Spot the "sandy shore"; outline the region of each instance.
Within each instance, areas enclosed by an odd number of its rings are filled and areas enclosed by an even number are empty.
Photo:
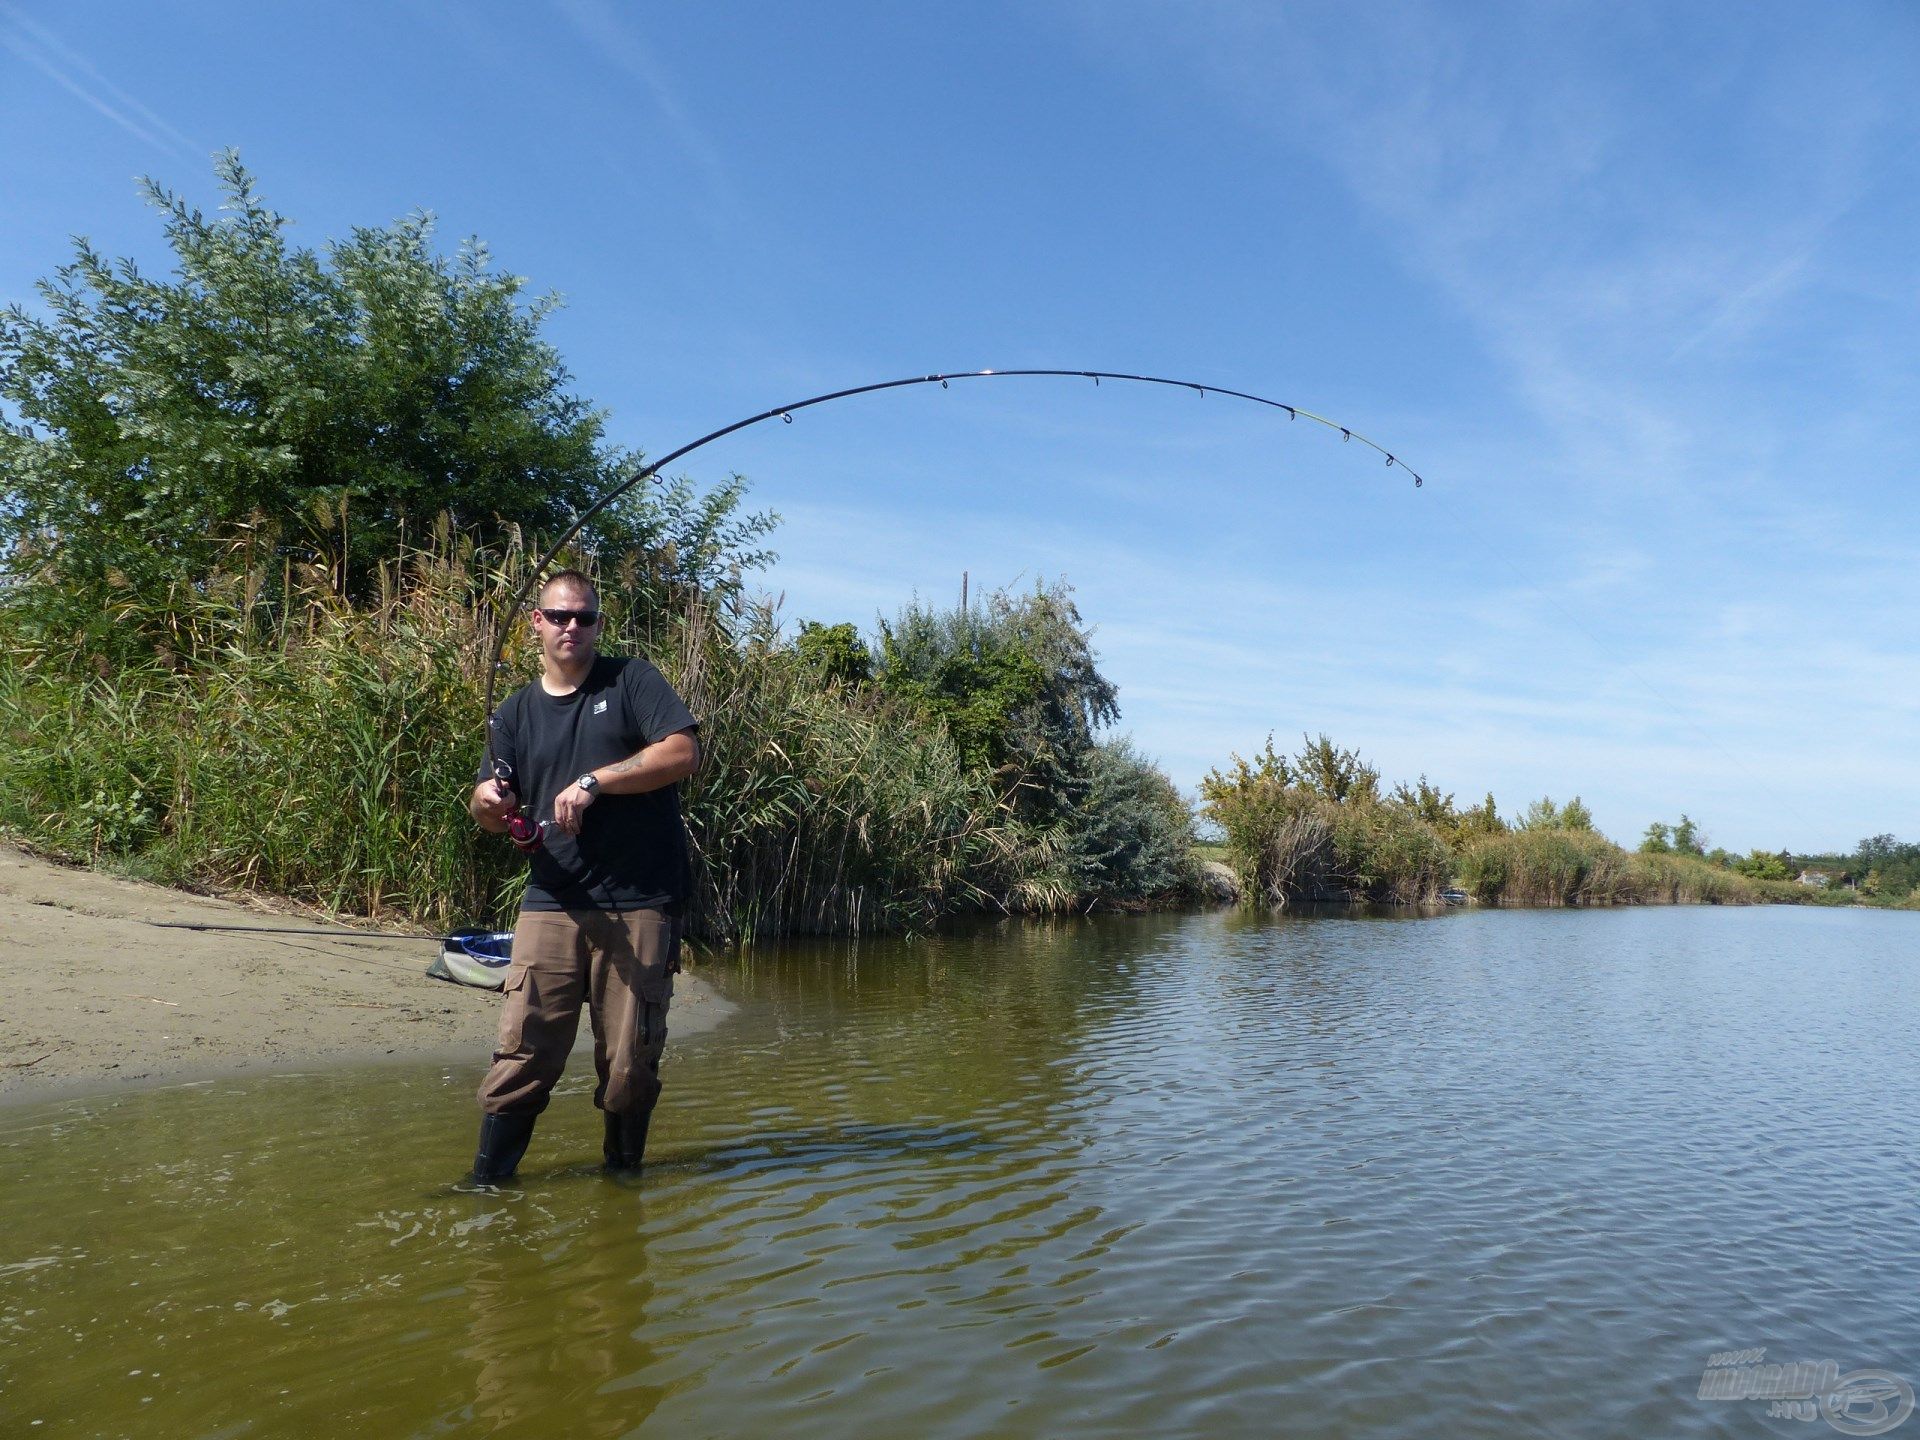
[[[0,1009],[0,1102],[127,1083],[294,1065],[409,1059],[465,1059],[480,1067],[491,1051],[501,996],[429,978],[423,973],[439,949],[435,940],[382,938],[285,911],[201,896],[52,864],[0,844],[0,966],[5,973],[7,1001]],[[671,1029],[676,1040],[713,1028],[732,1007],[698,977],[684,973],[676,982]],[[166,928],[168,922],[332,932],[280,934]]]

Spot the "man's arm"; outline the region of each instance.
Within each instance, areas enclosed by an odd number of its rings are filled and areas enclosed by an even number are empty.
[[[700,763],[700,752],[695,730],[688,728],[668,735],[620,761],[591,772],[598,778],[597,793],[624,795],[645,793],[669,786],[695,773]],[[554,824],[565,833],[577,835],[583,814],[595,797],[573,782],[562,790],[554,802]]]
[[[594,772],[599,780],[599,792],[609,794],[639,794],[668,786],[695,773],[700,763],[700,752],[696,732],[690,728],[668,735],[623,760]]]

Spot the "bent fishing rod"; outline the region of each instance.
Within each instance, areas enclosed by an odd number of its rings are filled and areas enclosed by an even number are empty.
[[[1069,378],[1091,380],[1097,387],[1103,380],[1169,387],[1256,404],[1285,412],[1291,420],[1304,419],[1341,433],[1344,443],[1357,441],[1381,455],[1389,468],[1397,465],[1411,476],[1416,487],[1424,486],[1424,478],[1383,446],[1336,421],[1291,404],[1252,393],[1194,381],[1157,376],[1091,370],[1026,368],[940,373],[907,377],[840,389],[762,411],[720,427],[646,465],[581,511],[532,567],[508,607],[493,612],[483,714],[487,717],[487,766],[504,787],[512,788],[512,773],[493,753],[493,719],[496,682],[510,622],[528,601],[553,560],[597,514],[647,480],[658,478],[666,467],[712,443],[747,428],[776,419],[791,425],[796,412],[824,404],[866,394],[932,384],[948,389],[952,381],[1004,378]],[[540,848],[542,828],[522,812],[508,825],[512,843],[527,853]]]

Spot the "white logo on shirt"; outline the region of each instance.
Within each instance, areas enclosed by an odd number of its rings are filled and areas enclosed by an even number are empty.
[[[606,712],[608,705],[608,701],[604,698],[596,702],[593,708],[593,713],[597,715]]]

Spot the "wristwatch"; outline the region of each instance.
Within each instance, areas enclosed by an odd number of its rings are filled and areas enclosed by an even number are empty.
[[[597,776],[591,772],[579,776],[575,783],[590,796],[595,795],[599,784]]]

